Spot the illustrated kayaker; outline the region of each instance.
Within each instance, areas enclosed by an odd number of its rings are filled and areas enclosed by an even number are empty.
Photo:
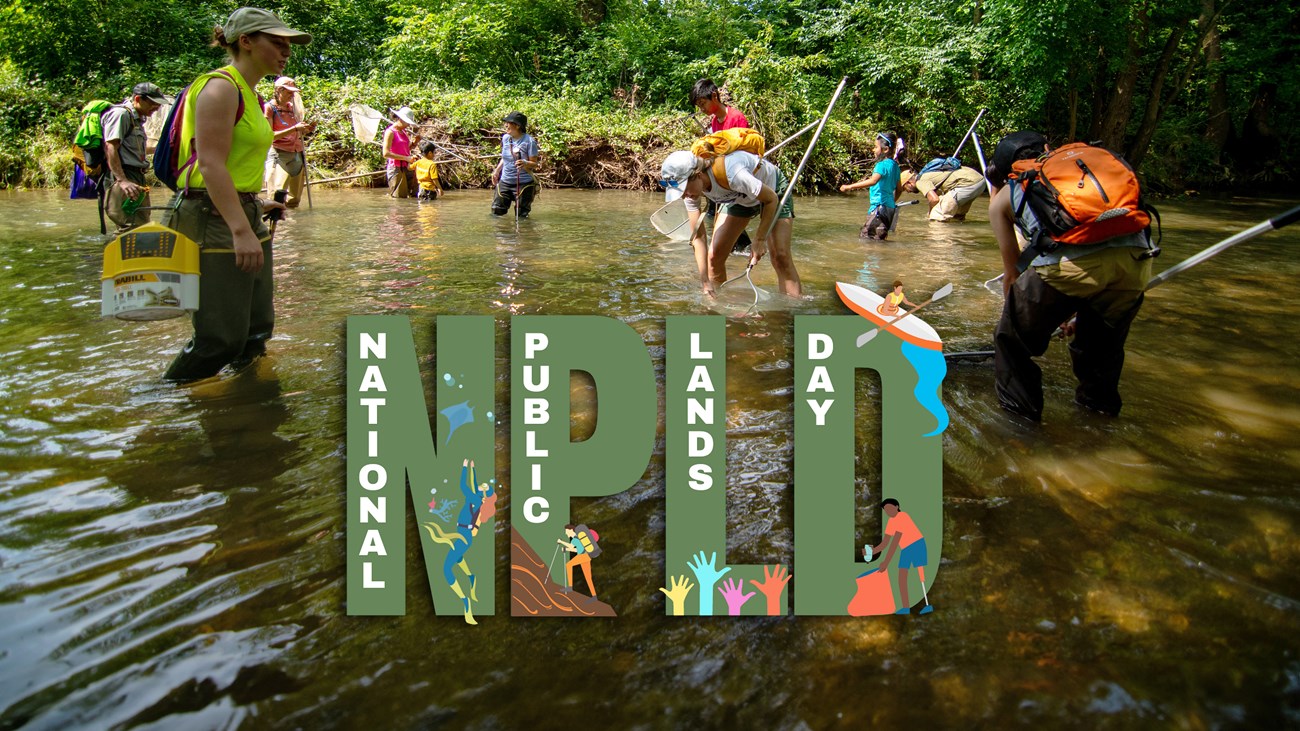
[[[884,300],[877,308],[877,312],[882,315],[888,317],[895,317],[901,314],[899,305],[904,304],[914,308],[918,306],[906,298],[903,292],[903,283],[899,280],[894,280],[892,286],[892,291],[884,296]]]

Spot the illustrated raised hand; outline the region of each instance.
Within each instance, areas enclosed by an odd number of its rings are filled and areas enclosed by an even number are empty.
[[[771,570],[764,565],[764,579],[762,583],[755,580],[750,580],[757,590],[765,596],[767,607],[767,615],[776,616],[781,614],[780,603],[780,597],[786,585],[792,577],[784,565],[777,565]]]
[[[715,567],[717,556],[716,551],[706,561],[704,552],[702,550],[694,559],[694,563],[688,561],[688,566],[692,569],[699,584],[700,590],[700,616],[711,616],[713,612],[713,602],[712,591],[714,586],[719,579],[731,570],[730,567],[724,567],[720,570]]]
[[[719,591],[723,596],[727,603],[730,616],[739,616],[741,609],[746,602],[756,594],[753,592],[743,593],[743,580],[739,581],[735,579],[727,579],[723,584]]]
[[[694,587],[687,576],[681,575],[670,580],[670,589],[662,588],[658,589],[667,596],[672,605],[672,612],[674,616],[684,616],[685,600],[689,593]]]

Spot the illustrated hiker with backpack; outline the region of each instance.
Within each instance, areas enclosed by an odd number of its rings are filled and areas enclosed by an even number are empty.
[[[1142,204],[1137,176],[1124,160],[1103,148],[1077,142],[1052,151],[1043,135],[1029,130],[1006,135],[997,145],[987,175],[997,190],[989,206],[990,224],[997,239],[1004,264],[1004,310],[995,332],[995,365],[997,397],[1002,409],[1041,422],[1043,405],[1041,369],[1031,359],[1044,353],[1057,326],[1077,314],[1074,337],[1069,348],[1078,385],[1075,402],[1085,408],[1112,416],[1119,414],[1122,403],[1118,388],[1128,330],[1143,301],[1143,293],[1151,277],[1152,259],[1159,251],[1150,240],[1148,209]],[[1027,241],[1023,253],[1018,242],[1018,232]]]
[[[285,205],[258,199],[273,134],[253,87],[263,76],[283,74],[293,44],[310,43],[311,35],[287,27],[270,11],[245,6],[232,12],[224,26],[214,27],[214,45],[225,49],[233,61],[221,69],[202,74],[178,96],[161,135],[153,164],[156,176],[176,192],[162,222],[200,244],[200,309],[193,314],[194,335],[168,368],[163,378],[180,383],[214,376],[224,367],[242,368],[264,353],[274,325],[272,241],[262,214],[282,213]]]
[[[893,227],[897,210],[896,195],[900,187],[901,173],[895,150],[901,142],[894,132],[878,132],[874,140],[875,160],[871,175],[857,182],[840,186],[841,193],[866,188],[871,188],[867,221],[860,230],[860,238],[884,241]]]
[[[661,184],[665,189],[665,203],[684,197],[701,288],[710,297],[716,297],[716,285],[727,281],[726,263],[740,235],[755,217],[759,217],[758,234],[752,244],[749,260],[751,268],[770,251],[779,291],[794,298],[802,295],[801,281],[793,260],[790,246],[794,214],[792,197],[778,212],[777,207],[790,182],[775,164],[763,158],[765,143],[761,135],[751,129],[726,129],[697,140],[690,150],[671,153],[661,166]],[[710,242],[701,224],[706,200],[719,204],[719,216]]]
[[[575,554],[573,558],[567,561],[565,565],[566,573],[566,592],[573,586],[573,570],[575,566],[580,567],[592,597],[596,599],[596,590],[592,579],[591,566],[591,559],[600,555],[602,551],[599,545],[599,536],[596,532],[585,525],[576,525],[570,524],[565,526],[565,535],[567,539],[557,539],[557,543],[567,552]]]
[[[151,218],[149,191],[146,186],[145,173],[149,163],[145,156],[153,150],[147,149],[147,140],[144,130],[144,120],[170,101],[155,84],[143,82],[134,86],[130,97],[104,111],[100,119],[102,128],[105,174],[101,182],[105,198],[104,208],[108,216],[117,226],[114,237],[149,222]]]
[[[906,192],[924,195],[930,207],[929,220],[933,222],[963,221],[972,204],[987,188],[984,177],[978,170],[962,165],[957,157],[931,159],[916,175],[902,181],[902,187]]]

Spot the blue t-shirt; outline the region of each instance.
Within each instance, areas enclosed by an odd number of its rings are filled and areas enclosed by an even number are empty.
[[[510,186],[529,183],[534,177],[525,170],[517,169],[515,163],[516,152],[520,161],[526,161],[539,155],[538,145],[531,135],[525,134],[515,141],[508,133],[502,135],[501,141],[502,147],[501,157],[504,163],[500,180],[503,185]]]
[[[570,545],[575,549],[575,556],[583,554],[587,552],[579,537],[575,536],[571,541]]]
[[[895,195],[900,179],[900,168],[895,160],[889,158],[877,162],[872,171],[882,177],[870,188],[870,209],[883,205],[889,208],[896,207]]]

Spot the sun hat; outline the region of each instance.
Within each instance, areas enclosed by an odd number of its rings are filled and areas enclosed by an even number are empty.
[[[401,106],[403,107],[390,111],[400,120],[408,125],[413,125],[417,124],[410,106]]]
[[[228,42],[235,43],[240,36],[260,32],[287,38],[291,44],[309,44],[313,37],[308,33],[288,28],[273,12],[261,8],[243,7],[233,11],[221,29]]]

